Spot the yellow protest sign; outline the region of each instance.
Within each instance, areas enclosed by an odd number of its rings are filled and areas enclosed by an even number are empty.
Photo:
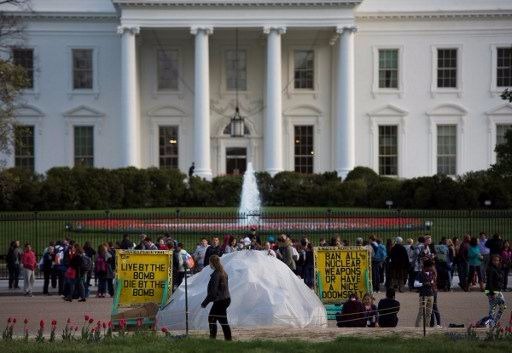
[[[172,288],[172,251],[150,251],[116,250],[116,279],[119,293],[116,292],[117,306],[130,306],[147,303],[165,304],[168,300],[170,291],[168,288]]]
[[[339,303],[346,300],[351,293],[356,293],[360,299],[367,292],[371,292],[371,260],[368,250],[362,247],[347,247],[343,248],[335,247],[320,247],[314,249],[314,257],[316,284],[317,294],[323,303]]]

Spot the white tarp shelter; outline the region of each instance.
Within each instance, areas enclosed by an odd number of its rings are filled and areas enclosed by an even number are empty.
[[[262,251],[244,250],[222,256],[221,261],[228,275],[231,298],[231,304],[227,311],[228,315],[228,321],[232,327],[261,327],[265,326],[303,328],[308,327],[327,327],[327,318],[325,308],[315,293],[282,262]],[[213,271],[208,265],[200,273],[188,278],[189,329],[208,329],[207,317],[211,307],[211,302],[204,310],[200,305],[206,296],[207,284]],[[184,281],[173,294],[170,303],[157,313],[156,321],[159,329],[165,327],[170,330],[185,330],[185,289]]]

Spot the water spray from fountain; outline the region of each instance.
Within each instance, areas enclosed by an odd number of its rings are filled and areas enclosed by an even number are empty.
[[[244,172],[240,207],[239,208],[240,224],[250,226],[259,224],[260,213],[261,209],[261,202],[255,174],[252,164],[252,162],[249,162],[245,174]]]

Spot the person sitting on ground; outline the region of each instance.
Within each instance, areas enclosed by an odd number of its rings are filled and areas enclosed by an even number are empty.
[[[352,293],[347,301],[343,305],[342,311],[336,314],[337,327],[366,327],[365,307],[362,302],[358,299],[356,293]]]
[[[400,304],[395,298],[395,290],[392,288],[388,288],[386,291],[386,298],[380,300],[378,304],[378,312],[379,314],[378,319],[378,323],[379,327],[396,327],[398,323],[398,313],[400,309]]]
[[[501,291],[503,280],[503,274],[501,270],[501,258],[498,254],[493,254],[490,259],[491,261],[487,270],[487,281],[485,289],[485,292],[488,298],[489,304],[489,323],[490,327],[496,326],[499,322],[503,313],[506,308],[505,299]]]
[[[374,303],[374,298],[371,294],[367,293],[363,296],[363,302],[362,300],[365,310],[365,314],[366,326],[369,327],[375,327],[378,321],[378,311],[376,306]]]

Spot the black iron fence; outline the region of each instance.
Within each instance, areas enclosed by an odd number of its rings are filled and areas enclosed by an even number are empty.
[[[122,238],[122,234],[129,233],[132,241],[138,242],[140,233],[146,234],[155,239],[166,234],[185,244],[186,249],[193,251],[202,237],[231,235],[240,236],[255,230],[264,242],[270,235],[276,239],[278,234],[285,233],[295,238],[308,237],[316,246],[322,238],[327,239],[338,235],[352,245],[357,237],[367,238],[371,234],[378,234],[383,240],[399,236],[403,238],[415,238],[422,234],[430,234],[436,242],[443,237],[461,236],[467,233],[475,235],[482,231],[488,234],[500,233],[505,239],[512,239],[512,210],[459,210],[455,211],[405,210],[388,209],[384,210],[367,209],[355,210],[331,209],[317,210],[284,209],[262,212],[258,214],[240,214],[235,211],[220,211],[161,210],[152,212],[144,210],[130,211],[108,211],[0,213],[0,278],[6,278],[5,258],[10,242],[18,239],[22,245],[27,242],[31,243],[39,257],[49,242],[66,238],[70,238],[82,244],[87,241],[95,247],[104,242],[119,242]]]

